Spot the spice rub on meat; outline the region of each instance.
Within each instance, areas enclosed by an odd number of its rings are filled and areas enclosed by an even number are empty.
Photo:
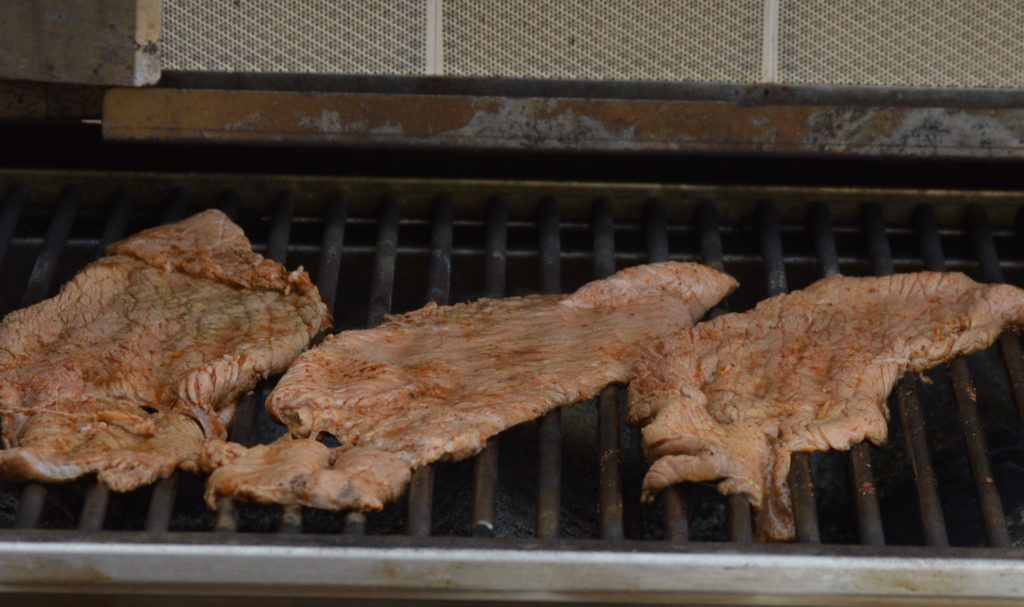
[[[396,461],[407,470],[441,459],[464,459],[483,449],[488,438],[511,426],[537,418],[549,410],[590,398],[608,384],[625,382],[639,353],[654,340],[691,325],[737,286],[733,278],[701,264],[668,262],[625,269],[608,278],[589,283],[571,295],[541,295],[480,301],[441,307],[432,304],[411,313],[390,317],[376,329],[341,332],[298,358],[269,397],[267,405],[272,416],[288,426],[292,437],[314,439],[326,434],[338,438],[340,454],[332,455],[332,469],[354,477],[343,479],[336,475],[300,480],[289,472],[288,490],[274,494],[274,503],[301,503],[327,509],[374,509],[401,494],[409,476],[396,472]],[[207,496],[248,497],[226,470],[210,479]],[[235,471],[272,453],[263,450],[238,462]],[[293,444],[269,449],[318,449]]]
[[[386,503],[398,500],[412,476],[410,466],[396,455],[383,451],[356,447],[349,449],[331,449],[314,439],[294,439],[286,436],[272,444],[260,445],[247,449],[236,443],[210,441],[204,448],[202,468],[214,470],[207,482],[205,496],[208,506],[214,510],[219,496],[265,504],[296,505],[327,510],[381,510]]]
[[[240,395],[251,390],[259,379],[284,369],[331,319],[305,271],[292,272],[253,252],[242,230],[219,211],[205,211],[178,223],[146,230],[108,248],[107,255],[85,267],[52,298],[8,315],[0,324],[0,412],[5,450],[0,451],[0,477],[40,481],[65,481],[93,472],[113,490],[126,491],[154,481],[180,467],[195,468],[205,438],[223,438]]]
[[[925,272],[874,278],[830,277],[802,290],[764,300],[750,312],[726,315],[676,333],[651,349],[639,362],[630,389],[629,422],[642,426],[643,444],[652,465],[644,480],[643,495],[648,502],[662,489],[677,482],[720,480],[719,492],[747,494],[757,510],[756,526],[762,539],[789,540],[795,536],[790,490],[787,483],[791,452],[846,449],[865,439],[880,445],[887,438],[887,397],[902,373],[922,371],[960,355],[976,352],[990,345],[1005,326],[1024,323],[1024,291],[1008,285],[980,285],[962,274]]]

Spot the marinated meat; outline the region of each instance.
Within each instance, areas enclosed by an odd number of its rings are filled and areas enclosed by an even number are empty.
[[[721,480],[717,488],[724,494],[741,493],[748,496],[757,511],[756,525],[761,538],[787,541],[795,536],[790,490],[787,483],[791,452],[845,449],[865,439],[879,445],[886,440],[888,415],[885,400],[902,373],[921,371],[958,356],[978,351],[990,345],[1005,326],[1024,322],[1024,291],[1008,285],[981,285],[958,273],[915,273],[876,278],[830,277],[803,290],[767,299],[747,313],[724,315],[712,321],[678,331],[649,350],[638,363],[630,389],[629,422],[642,426],[643,444],[652,465],[642,484],[644,499],[650,502],[661,489],[679,482]]]
[[[158,479],[179,466],[195,468],[205,438],[223,438],[239,396],[251,390],[259,379],[284,369],[331,319],[305,272],[291,272],[253,252],[241,229],[219,211],[206,211],[176,224],[150,229],[111,246],[107,255],[83,269],[52,298],[7,316],[0,324],[0,404],[5,450],[0,451],[0,477],[60,482],[93,472],[114,490],[125,491]]]
[[[409,477],[394,470],[396,460],[408,469],[442,459],[463,459],[481,450],[488,438],[509,427],[533,419],[554,408],[591,398],[605,385],[625,382],[639,353],[651,341],[693,324],[737,285],[731,277],[699,264],[668,262],[631,268],[585,286],[570,296],[544,295],[480,301],[441,307],[432,304],[411,313],[390,317],[379,328],[339,333],[297,359],[268,398],[270,414],[287,425],[293,437],[317,439],[322,435],[336,436],[343,454],[335,456],[333,469],[355,478],[322,475],[303,484],[302,496],[287,499],[323,508],[373,508],[401,494]],[[239,494],[225,472],[211,484],[210,494]],[[387,462],[374,467],[367,462]]]
[[[348,450],[332,449],[313,439],[292,439],[287,436],[272,444],[256,446],[247,450],[236,443],[210,441],[204,452],[204,467],[213,470],[206,487],[206,501],[211,509],[215,508],[218,496],[261,503],[303,506],[328,510],[380,510],[386,503],[396,500],[403,492],[411,477],[409,465],[393,454],[382,451],[357,447]]]

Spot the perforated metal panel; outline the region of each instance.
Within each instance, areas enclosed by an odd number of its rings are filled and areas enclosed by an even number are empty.
[[[744,83],[778,82],[798,84],[947,87],[1024,87],[1024,0],[350,0],[165,0],[164,69],[319,73],[477,76],[511,78],[673,81]]]
[[[424,72],[426,14],[423,0],[166,0],[163,45],[164,69],[222,71],[397,74],[419,74]]]
[[[779,78],[781,82],[868,85],[953,87],[1024,87],[1024,0],[779,0]]]
[[[674,80],[751,82],[759,80],[762,42],[762,0],[660,0],[654,1],[608,0],[597,2],[582,0],[443,0],[444,63],[446,73],[453,75],[616,80]]]

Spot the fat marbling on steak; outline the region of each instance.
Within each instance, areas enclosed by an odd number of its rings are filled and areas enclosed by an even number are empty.
[[[324,450],[292,440],[245,452],[223,445],[209,468],[232,461],[209,480],[208,498],[224,495],[278,503],[298,503],[335,510],[347,508],[376,509],[401,494],[411,468],[439,460],[467,458],[483,449],[488,438],[514,425],[537,418],[549,410],[593,397],[605,385],[625,382],[639,353],[655,339],[692,325],[737,285],[733,278],[701,264],[668,262],[630,268],[586,285],[570,296],[544,295],[478,301],[442,307],[432,304],[408,314],[393,316],[374,329],[343,332],[327,338],[322,345],[301,355],[280,381],[266,403],[272,416],[288,426],[292,437],[312,442],[323,435],[333,435],[341,445],[328,463]],[[332,473],[315,475],[284,466],[283,452],[319,453],[319,470],[330,468]],[[261,466],[276,475],[277,483],[251,473]],[[256,481],[261,486],[246,492],[247,483]]]
[[[255,253],[241,229],[220,212],[211,209],[177,223],[146,230],[108,248],[107,255],[85,267],[52,298],[8,315],[0,324],[0,412],[5,450],[0,451],[0,477],[39,481],[65,481],[93,472],[113,490],[125,491],[154,481],[179,467],[195,467],[205,439],[223,438],[239,396],[251,390],[259,379],[284,369],[322,328],[329,326],[330,316],[305,271],[291,272]]]
[[[639,362],[630,388],[629,421],[642,427],[643,445],[652,465],[644,480],[643,493],[648,501],[667,486],[684,481],[722,480],[717,487],[723,494],[745,493],[758,510],[756,524],[761,538],[787,541],[795,536],[790,490],[787,483],[791,452],[846,449],[865,439],[880,445],[887,438],[887,397],[902,373],[922,371],[960,355],[976,352],[990,345],[1005,326],[1024,322],[1024,291],[1010,285],[981,285],[959,273],[926,272],[874,278],[832,277],[817,282],[806,289],[766,299],[749,312],[727,315],[678,332],[654,347]]]

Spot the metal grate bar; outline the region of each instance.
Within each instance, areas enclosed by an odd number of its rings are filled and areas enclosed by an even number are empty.
[[[797,539],[803,543],[820,543],[820,536],[809,453],[794,453],[791,457],[791,468],[789,481],[793,494]],[[772,202],[763,202],[757,208],[757,221],[760,228],[761,247],[765,270],[767,277],[768,292],[771,297],[788,291],[784,263],[780,229],[777,210]]]
[[[169,476],[158,481],[154,487],[144,529],[148,532],[164,532],[168,530],[172,516],[177,493],[178,476],[179,472],[175,471]],[[183,189],[175,187],[170,196],[161,218],[161,224],[171,223],[183,219],[187,211],[187,200]]]
[[[2,264],[5,258],[13,236],[25,204],[25,196],[23,188],[19,187],[13,187],[5,199],[2,209],[0,209],[0,264]]]
[[[599,487],[599,506],[601,538],[616,540],[623,538],[623,503],[621,473],[620,421],[621,417],[617,386],[607,386],[601,390],[597,400],[598,410]],[[596,280],[615,273],[614,223],[609,202],[605,199],[598,199],[592,207],[592,219],[594,262],[593,273]]]
[[[968,222],[980,268],[982,281],[1000,284],[1005,281],[1000,264],[987,214],[982,206],[972,206],[968,212]],[[1004,362],[1007,370],[1013,397],[1018,409],[1020,419],[1024,422],[1024,362],[1019,335],[1005,331],[1000,337],[999,342]]]
[[[543,415],[538,425],[538,505],[536,535],[543,539],[557,538],[559,534],[560,518],[561,474],[561,411],[556,409]],[[557,293],[561,291],[561,250],[559,216],[559,208],[556,201],[547,198],[540,205],[539,247],[540,257],[540,288],[542,293]]]
[[[948,546],[947,533],[925,431],[925,423],[914,379],[904,376],[897,385],[897,404],[900,421],[904,430],[906,449],[914,475],[923,535],[926,545],[939,547]],[[876,205],[868,205],[863,208],[862,219],[863,229],[867,237],[867,246],[873,272],[881,276],[893,274],[895,270],[890,247],[880,207]]]
[[[448,305],[450,289],[451,255],[453,240],[453,209],[451,201],[446,198],[441,198],[434,204],[432,223],[431,254],[428,270],[428,282],[427,301],[443,305]],[[419,467],[413,471],[409,491],[409,506],[407,524],[407,533],[412,536],[429,536],[431,532],[434,477],[434,467],[429,465]]]
[[[367,325],[371,328],[381,324],[385,315],[390,312],[394,282],[394,276],[398,242],[399,220],[399,205],[394,199],[388,199],[384,202],[380,215],[376,246],[376,252]]]
[[[862,441],[852,446],[850,452],[850,457],[857,517],[858,535],[863,545],[884,545],[885,541],[871,461],[871,447]],[[810,213],[811,227],[821,272],[825,277],[837,275],[840,271],[831,214],[827,206],[822,203],[814,203]]]
[[[45,299],[49,293],[58,264],[63,252],[74,221],[80,194],[76,188],[66,188],[59,201],[54,215],[48,227],[42,249],[36,259],[21,302],[21,307],[27,307]]]
[[[323,299],[332,315],[336,312],[336,304],[337,288],[343,251],[347,212],[344,201],[339,197],[334,197],[328,203],[328,209],[326,215],[324,232],[321,244],[320,256],[317,274],[317,284]]]
[[[346,208],[342,198],[335,196],[328,201],[316,280],[321,296],[333,317],[335,311],[336,294],[343,248],[346,215]],[[298,505],[287,505],[282,508],[281,521],[277,531],[284,534],[301,533],[303,524],[303,508]],[[268,245],[268,251],[272,248]]]
[[[368,328],[372,328],[380,324],[390,311],[394,284],[394,277],[397,254],[400,211],[397,201],[389,197],[384,200],[380,210],[373,274],[367,324]],[[362,535],[366,533],[366,514],[359,511],[350,511],[345,514],[344,525],[344,533],[352,535]]]
[[[644,216],[648,263],[668,261],[670,252],[666,213],[663,205],[651,199],[645,207]],[[685,488],[681,485],[675,485],[662,490],[661,497],[664,515],[665,538],[672,542],[688,542],[689,533],[686,506]]]
[[[494,436],[476,458],[474,473],[474,500],[472,534],[477,537],[491,537],[494,531],[495,498],[498,470],[498,436]],[[499,200],[492,200],[488,205],[485,223],[486,229],[485,260],[485,296],[494,298],[503,297],[506,291],[507,257],[507,212],[504,204]]]
[[[68,187],[62,194],[45,236],[42,248],[35,261],[21,302],[21,307],[27,307],[44,299],[50,291],[57,266],[62,255],[75,218],[79,197],[77,189]],[[47,489],[44,485],[37,483],[30,483],[22,491],[16,516],[15,528],[21,529],[34,528],[38,526],[46,499]]]
[[[121,191],[115,196],[96,250],[96,257],[102,256],[107,246],[120,239],[125,235],[132,208],[131,199],[125,191]],[[103,528],[109,497],[109,489],[103,484],[94,480],[90,485],[86,493],[79,521],[79,529],[87,531],[99,530]]]
[[[985,442],[983,428],[979,415],[975,390],[966,359],[961,357],[952,361],[949,366],[954,395],[961,417],[968,458],[979,496],[979,501],[986,538],[990,546],[1004,547],[1010,545],[1009,534],[1000,496],[994,480]],[[932,271],[945,271],[946,263],[933,210],[927,206],[920,206],[915,209],[914,217],[918,230],[922,252],[926,268]]]
[[[698,232],[700,237],[701,257],[704,263],[720,271],[725,271],[723,251],[717,208],[712,204],[705,201],[699,205],[697,211]],[[753,542],[751,507],[749,498],[742,494],[730,494],[727,499],[730,540],[740,543],[749,543]],[[728,300],[724,300],[709,311],[707,319],[714,319],[728,311]]]
[[[266,257],[281,264],[285,264],[293,214],[290,198],[282,195],[275,200],[266,252]],[[267,384],[263,383],[251,394],[240,399],[231,431],[231,440],[247,446],[253,442],[257,413],[267,394]],[[232,498],[220,498],[218,505],[214,530],[220,532],[236,532],[238,524],[238,506]],[[237,194],[231,191],[222,197],[221,208],[233,221],[237,221],[240,204]]]

